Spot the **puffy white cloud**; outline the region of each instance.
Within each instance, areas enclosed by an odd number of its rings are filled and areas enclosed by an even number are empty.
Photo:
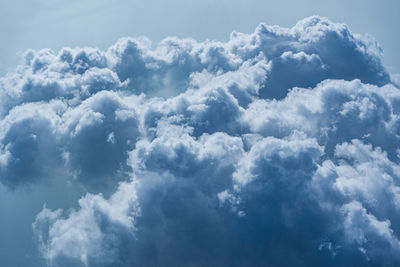
[[[139,100],[135,97],[124,98],[115,92],[102,91],[75,106],[71,106],[66,100],[53,100],[47,103],[39,102],[24,104],[14,107],[1,122],[2,128],[1,134],[2,158],[0,169],[1,173],[0,180],[7,186],[14,187],[26,183],[30,183],[40,178],[50,178],[55,175],[63,175],[67,178],[77,179],[93,189],[97,189],[112,181],[116,182],[117,173],[126,171],[127,151],[133,148],[136,141],[140,134],[140,125],[134,105]],[[109,141],[112,135],[112,142]]]
[[[89,265],[101,266],[118,262],[121,254],[130,252],[123,248],[127,243],[134,241],[133,235],[134,229],[134,219],[140,211],[136,203],[136,197],[134,189],[134,183],[130,184],[122,184],[119,189],[109,200],[105,200],[101,195],[93,195],[89,194],[79,200],[79,210],[70,212],[68,219],[63,219],[61,210],[51,211],[45,207],[38,215],[33,227],[36,233],[42,253],[49,261],[50,265],[72,266]],[[50,229],[45,229],[50,222],[52,225]],[[47,243],[47,239],[52,239],[52,243]]]
[[[240,138],[220,133],[202,136],[197,139],[190,136],[190,130],[163,124],[153,142],[143,141],[132,151],[130,163],[136,171],[132,182],[122,185],[108,202],[111,210],[122,210],[133,224],[128,233],[113,232],[115,239],[124,243],[117,243],[106,238],[90,242],[80,239],[82,235],[66,236],[59,234],[49,237],[43,244],[48,250],[45,254],[54,265],[64,266],[70,264],[56,245],[71,242],[87,251],[95,245],[108,251],[89,252],[89,257],[93,257],[93,263],[81,260],[89,265],[102,263],[107,266],[178,264],[193,265],[222,264],[254,264],[267,261],[276,264],[305,265],[309,262],[323,263],[331,266],[359,262],[365,264],[394,264],[399,262],[398,253],[398,171],[400,166],[390,161],[380,149],[373,149],[357,140],[337,146],[335,157],[330,160],[323,160],[323,147],[319,146],[315,138],[308,138],[305,134],[297,133],[283,139],[268,137],[255,141],[250,151],[245,152]],[[45,208],[37,218],[33,229],[43,223],[51,229],[38,232],[44,234],[55,233],[59,223],[69,227],[63,231],[76,232],[96,218],[95,214],[76,223],[76,214],[97,212],[94,203],[88,211],[86,206],[53,223],[46,224],[58,211],[50,213]],[[102,258],[110,251],[120,251],[126,249],[130,250],[113,257]],[[128,203],[132,210],[140,208],[140,213],[128,213],[124,203]],[[116,195],[122,198],[119,202],[112,202]],[[102,203],[105,199],[98,197],[95,202]],[[66,244],[62,249],[73,252]],[[67,258],[78,259],[76,255]],[[85,235],[93,236],[86,230]],[[101,235],[109,234],[102,230]],[[86,196],[81,202],[88,201]]]
[[[324,18],[315,16],[302,20],[291,29],[260,24],[254,33],[248,34],[233,32],[229,41],[225,43],[213,41],[207,41],[200,43],[190,39],[166,38],[152,50],[150,40],[126,38],[121,39],[106,51],[90,48],[66,48],[55,54],[52,50],[28,51],[25,55],[25,64],[19,67],[14,74],[3,77],[0,82],[4,113],[14,105],[25,102],[47,100],[57,97],[70,98],[86,98],[94,91],[104,89],[108,90],[123,89],[136,93],[143,92],[149,95],[171,96],[185,91],[190,83],[190,78],[193,73],[205,71],[216,74],[238,70],[246,61],[258,58],[262,53],[272,65],[267,75],[268,82],[264,84],[259,92],[263,98],[281,98],[285,96],[288,89],[295,86],[310,87],[325,79],[330,78],[351,80],[357,78],[364,82],[381,86],[389,82],[390,78],[380,60],[382,52],[377,43],[370,37],[354,34],[343,24],[335,24]]]
[[[295,130],[300,130],[318,139],[319,143],[325,146],[325,152],[332,156],[336,143],[349,142],[353,139],[362,139],[376,146],[382,147],[389,155],[392,160],[397,160],[396,151],[399,145],[399,116],[398,103],[400,95],[396,87],[388,85],[380,87],[361,83],[358,79],[348,82],[341,80],[325,80],[313,89],[294,88],[283,101],[257,100],[252,102],[242,118],[244,123],[248,124],[252,132],[267,136],[285,137]]]
[[[148,39],[123,38],[105,51],[92,48],[65,48],[57,53],[47,50],[25,52],[24,64],[0,79],[0,183],[17,197],[19,193],[54,180],[66,182],[65,190],[83,190],[86,194],[73,193],[75,206],[49,203],[31,220],[36,240],[42,255],[50,266],[85,266],[270,265],[306,266],[311,262],[316,266],[359,265],[399,265],[400,145],[400,93],[394,76],[387,73],[381,62],[382,51],[372,38],[352,33],[347,26],[317,16],[304,19],[291,28],[260,24],[252,34],[233,32],[227,42],[208,41],[200,42],[190,39],[167,38],[154,47]]]

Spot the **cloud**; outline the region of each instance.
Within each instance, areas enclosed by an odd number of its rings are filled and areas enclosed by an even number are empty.
[[[138,118],[130,98],[123,99],[116,92],[102,91],[77,105],[72,107],[66,100],[53,100],[47,103],[35,102],[24,104],[14,107],[2,121],[2,159],[0,180],[6,185],[12,188],[25,183],[31,183],[40,178],[45,179],[55,175],[62,175],[69,179],[76,179],[91,187],[101,187],[111,181],[116,181],[111,177],[118,177],[117,173],[125,171],[127,155],[126,151],[133,146],[140,133]]]
[[[398,252],[399,173],[400,169],[398,151],[391,146],[385,146],[381,136],[390,136],[395,140],[399,140],[394,127],[399,120],[394,105],[400,95],[398,89],[390,85],[378,87],[355,81],[329,80],[312,89],[295,89],[281,101],[256,99],[238,115],[237,122],[245,133],[236,137],[219,131],[196,136],[197,123],[188,123],[166,109],[164,117],[156,122],[150,138],[139,140],[130,154],[128,163],[132,168],[134,189],[125,195],[137,194],[136,204],[142,211],[131,219],[135,221],[134,238],[128,243],[132,245],[131,252],[115,258],[110,265],[211,264],[257,264],[268,262],[274,265],[303,265],[313,262],[334,266],[352,264],[358,262],[375,265],[399,263]],[[56,252],[51,259],[63,265],[62,257]],[[340,125],[347,119],[353,123],[353,129]],[[266,123],[268,127],[255,124],[256,121]],[[64,220],[70,221],[72,215],[65,215]],[[52,237],[45,243],[51,247]],[[371,120],[376,120],[373,127],[369,126]],[[170,99],[169,107],[177,103]],[[374,136],[377,128],[381,135]],[[114,249],[124,249],[116,244]],[[206,109],[198,109],[200,114]],[[337,132],[344,134],[333,136]],[[382,128],[377,127],[382,122]]]
[[[14,74],[3,77],[0,82],[4,112],[13,106],[25,102],[47,100],[57,97],[78,99],[90,96],[90,90],[109,90],[124,89],[137,93],[144,92],[149,95],[170,96],[185,91],[190,83],[191,74],[198,72],[207,71],[214,74],[236,71],[248,60],[257,58],[261,54],[265,56],[272,66],[267,75],[268,82],[264,84],[260,93],[263,98],[283,98],[289,89],[295,86],[304,87],[312,87],[321,81],[328,78],[352,80],[357,78],[363,82],[380,86],[390,82],[390,77],[381,62],[382,52],[378,44],[371,37],[354,34],[343,24],[335,24],[324,18],[315,16],[300,21],[292,29],[260,24],[252,34],[232,33],[229,42],[206,41],[201,43],[191,39],[166,38],[153,49],[149,40],[144,38],[139,39],[123,38],[106,51],[90,48],[65,48],[57,53],[47,49],[38,51],[31,50],[25,53],[25,64],[19,67]]]
[[[251,131],[266,136],[284,137],[294,130],[299,130],[317,138],[320,144],[325,146],[326,153],[332,155],[336,144],[343,142],[349,142],[353,139],[362,139],[371,144],[384,148],[392,160],[396,160],[399,143],[398,134],[398,110],[397,106],[399,94],[398,88],[388,85],[380,87],[361,83],[358,79],[348,82],[341,80],[326,80],[318,84],[313,90],[298,88],[294,88],[283,101],[256,100],[250,104],[242,119],[250,127]]]
[[[121,251],[123,246],[133,241],[134,222],[133,219],[140,211],[135,203],[136,197],[133,191],[133,184],[121,186],[119,192],[115,194],[107,201],[100,195],[93,195],[89,194],[79,200],[80,211],[71,213],[67,221],[61,218],[62,210],[51,211],[45,207],[38,215],[36,220],[33,226],[39,242],[40,248],[44,256],[49,259],[50,264],[66,266],[69,265],[79,266],[86,265],[106,265],[112,263],[118,259],[120,253],[129,253],[129,251]],[[47,224],[53,224],[47,236],[42,235],[46,232]],[[50,246],[46,243],[46,239],[54,239],[55,239]]]
[[[190,39],[167,38],[155,46],[146,38],[123,38],[105,51],[93,48],[64,48],[56,53],[50,50],[26,51],[23,65],[0,79],[0,181],[5,190],[17,198],[22,193],[58,181],[67,191],[43,206],[46,195],[35,202],[36,218],[23,218],[30,224],[41,255],[50,266],[91,266],[262,265],[307,266],[312,262],[315,266],[360,265],[399,265],[400,145],[400,93],[393,75],[388,74],[381,62],[382,52],[374,38],[352,33],[347,26],[315,16],[299,21],[292,29],[260,24],[252,34],[233,32],[227,42],[208,41],[200,42]],[[61,198],[70,192],[73,197],[64,202]]]

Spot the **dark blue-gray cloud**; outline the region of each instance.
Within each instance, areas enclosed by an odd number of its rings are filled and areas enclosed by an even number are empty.
[[[49,203],[31,220],[34,238],[41,255],[50,266],[347,266],[395,266],[400,264],[400,135],[400,93],[396,77],[390,77],[381,62],[382,51],[372,38],[352,33],[346,25],[333,23],[324,18],[310,16],[289,29],[261,24],[252,34],[232,33],[228,42],[207,41],[200,43],[190,39],[168,38],[153,47],[148,39],[123,38],[106,51],[92,48],[65,48],[57,53],[47,50],[25,52],[25,64],[0,79],[0,181],[5,188],[17,195],[54,180],[65,183],[65,191],[80,189],[86,194],[74,195],[72,209]]]

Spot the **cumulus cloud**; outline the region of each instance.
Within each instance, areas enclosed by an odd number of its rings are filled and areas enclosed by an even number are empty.
[[[0,182],[7,190],[16,194],[57,179],[73,185],[64,190],[83,189],[84,193],[74,198],[75,205],[66,207],[47,203],[31,221],[35,240],[41,255],[50,266],[278,266],[396,265],[400,263],[400,186],[400,93],[394,77],[388,74],[381,62],[382,50],[372,37],[355,34],[344,25],[315,16],[299,21],[292,29],[260,24],[252,34],[233,32],[227,42],[208,41],[200,42],[190,39],[167,38],[154,47],[148,39],[123,38],[105,51],[92,48],[65,48],[56,53],[50,50],[26,51],[23,65],[0,79]]]

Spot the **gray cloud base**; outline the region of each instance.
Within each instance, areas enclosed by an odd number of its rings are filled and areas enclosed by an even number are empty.
[[[261,24],[251,35],[233,32],[228,42],[207,41],[200,43],[190,39],[167,38],[154,48],[148,39],[121,39],[106,51],[90,48],[65,48],[57,53],[47,50],[25,52],[24,65],[0,79],[1,110],[0,133],[0,182],[10,191],[18,193],[21,188],[32,188],[55,177],[84,188],[87,193],[81,196],[74,209],[51,209],[44,206],[32,224],[35,239],[41,253],[50,266],[313,266],[375,266],[400,264],[400,196],[399,89],[381,64],[381,50],[373,38],[353,34],[346,25],[333,23],[324,18],[310,16],[289,29]]]

